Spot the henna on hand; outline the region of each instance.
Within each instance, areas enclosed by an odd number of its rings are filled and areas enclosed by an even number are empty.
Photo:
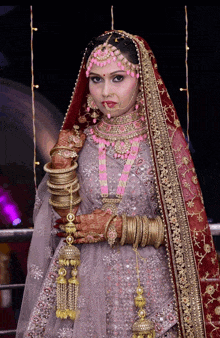
[[[103,241],[105,240],[104,235],[106,223],[108,222],[112,215],[109,212],[98,209],[96,209],[92,214],[88,214],[84,215],[76,216],[77,229],[76,236],[76,243],[94,243],[98,242]],[[122,220],[120,216],[117,216],[114,222],[118,236],[119,239],[121,237],[122,225]],[[92,236],[90,237],[87,236]],[[77,237],[82,237],[80,238]]]
[[[79,138],[76,136],[76,132],[73,130],[63,130],[59,133],[59,137],[57,142],[53,148],[52,149],[56,148],[57,147],[63,147],[61,146],[67,147],[74,151],[78,154],[79,152],[82,148],[84,144],[86,137],[86,136],[82,131],[78,131],[80,136]],[[52,164],[52,168],[57,169],[65,168],[70,167],[73,161],[72,158],[66,158],[58,154],[54,154],[54,155],[51,160]],[[73,141],[77,139],[79,140],[80,137],[80,141],[77,145],[77,143]]]
[[[105,228],[106,224],[111,217],[112,216],[109,212],[97,209],[93,213],[77,216],[74,222],[76,225],[77,230],[74,235],[75,239],[75,243],[81,244],[84,243],[94,243],[103,241],[107,240],[104,237]],[[119,215],[114,220],[114,224],[119,238],[121,238],[122,228],[122,219]],[[55,226],[63,229],[63,226],[59,226],[66,223],[66,218],[61,218],[63,219],[58,220],[58,226]],[[65,237],[65,233],[59,233],[59,237]]]

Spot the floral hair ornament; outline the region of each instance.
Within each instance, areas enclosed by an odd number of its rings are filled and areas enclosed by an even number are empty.
[[[126,73],[132,77],[140,78],[139,77],[139,66],[138,64],[134,64],[128,61],[125,56],[121,53],[121,51],[114,46],[108,43],[109,38],[110,40],[111,34],[110,36],[106,42],[96,47],[91,54],[87,62],[86,67],[86,76],[89,77],[90,72],[93,65],[94,64],[100,67],[104,67],[112,62],[117,62],[117,66],[122,70],[127,72]]]

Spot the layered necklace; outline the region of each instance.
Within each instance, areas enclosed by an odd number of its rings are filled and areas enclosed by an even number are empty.
[[[103,206],[102,209],[110,211],[114,214],[117,214],[118,206],[121,201],[124,194],[129,174],[132,166],[138,154],[140,141],[141,141],[147,138],[145,121],[142,116],[140,116],[137,110],[136,110],[128,114],[108,119],[105,116],[98,125],[91,127],[90,132],[93,140],[99,147],[99,178],[101,190],[101,194]],[[116,194],[116,198],[109,198],[109,195],[107,179],[106,152],[108,147],[112,147],[114,151],[114,157],[124,159],[126,160],[118,185]]]

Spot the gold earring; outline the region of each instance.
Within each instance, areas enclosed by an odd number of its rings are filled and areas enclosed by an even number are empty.
[[[97,105],[96,105],[92,96],[90,95],[92,94],[88,94],[87,97],[87,110],[89,113],[90,109],[96,110],[94,109],[98,109]]]
[[[96,123],[97,121],[98,116],[99,118],[99,113],[96,111],[98,108],[95,102],[94,101],[93,96],[92,98],[91,94],[88,94],[87,97],[87,112],[90,112],[90,109],[94,110],[93,111],[91,115],[92,119],[93,119],[93,123]]]
[[[135,109],[137,110],[137,109],[142,107],[143,105],[143,96],[141,91],[139,91],[137,96],[136,101]]]

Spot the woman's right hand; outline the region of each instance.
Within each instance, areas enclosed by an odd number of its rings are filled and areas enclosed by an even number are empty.
[[[54,148],[58,148],[63,146],[66,147],[70,148],[70,149],[78,154],[79,152],[82,148],[84,144],[86,137],[86,135],[81,131],[78,132],[79,136],[77,135],[75,130],[72,129],[71,131],[69,130],[63,130],[59,133],[59,137],[57,142],[53,148],[51,149],[52,155],[51,160],[52,164],[52,168],[57,169],[65,168],[70,167],[73,161],[73,158],[69,157],[65,157],[57,153],[55,150],[53,151]]]
[[[58,140],[54,147],[51,150],[52,157],[51,155],[52,168],[57,169],[61,169],[70,167],[75,159],[74,157],[63,156],[63,155],[58,153],[59,148],[65,147],[69,147],[70,151],[67,150],[67,155],[73,151],[77,154],[79,153],[83,146],[86,138],[86,135],[81,131],[77,132],[73,129],[74,130],[63,130],[60,132]],[[64,220],[69,211],[69,209],[61,209],[54,207],[54,209]],[[75,214],[78,210],[78,206],[77,206],[73,208],[72,212]],[[54,148],[58,148],[57,150]]]

